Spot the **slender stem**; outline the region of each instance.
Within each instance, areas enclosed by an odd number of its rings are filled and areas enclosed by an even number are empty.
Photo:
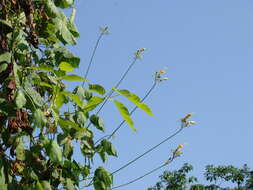
[[[137,59],[138,58],[134,58],[133,62],[131,63],[121,78],[115,86],[115,88],[119,88],[118,87],[122,82],[135,63]],[[96,113],[96,115],[99,114],[99,113],[105,105],[107,102],[111,97],[114,92],[115,91],[111,89],[105,99],[100,107]],[[88,128],[90,127],[91,123],[89,123]]]
[[[111,175],[113,175],[117,173],[121,170],[122,170],[130,165],[136,161],[152,151],[167,141],[171,139],[181,132],[182,131],[184,127],[180,127],[180,129],[179,129],[174,133],[163,140],[159,143],[154,146],[140,155],[135,158],[124,165],[118,169],[112,172]],[[93,180],[91,180],[89,184],[84,186],[83,188],[88,187],[92,185],[93,185]],[[169,162],[167,160],[166,164],[170,163],[175,157],[175,155],[173,155],[173,156]],[[158,168],[154,169],[155,170],[151,172],[151,173],[159,169]],[[146,175],[142,177],[144,177],[149,174],[144,174]],[[92,177],[88,178],[91,179],[92,179]],[[133,183],[132,181],[131,183]]]
[[[104,136],[95,142],[95,145],[102,140],[106,138],[109,140],[111,137],[112,139],[113,134],[114,136],[115,134],[122,126],[125,122],[125,120],[123,120],[118,126],[111,134],[107,135]],[[149,90],[146,94],[141,100],[142,103],[150,94],[154,89],[156,87],[157,83],[156,81],[155,81]],[[134,112],[135,112],[138,107],[136,106],[135,106],[130,113],[131,116]]]
[[[102,37],[104,34],[105,33],[101,32],[97,40],[94,48],[89,62],[88,67],[85,73],[84,78],[86,79],[90,70],[90,68],[92,64],[94,57],[100,41]],[[82,86],[83,87],[85,83],[85,81],[83,81]]]
[[[138,156],[134,159],[130,161],[118,169],[111,173],[113,174],[117,173],[121,170],[122,170],[130,165],[136,161],[152,151],[161,145],[175,136],[180,133],[183,129],[183,127],[179,127],[181,128],[174,133],[168,137],[163,140],[159,143],[148,150],[146,151],[142,154]]]
[[[145,174],[128,182],[114,187],[111,188],[114,189],[115,189],[129,185],[147,176],[164,167],[169,164],[167,163],[165,163],[163,164],[158,167],[154,169],[153,169]]]

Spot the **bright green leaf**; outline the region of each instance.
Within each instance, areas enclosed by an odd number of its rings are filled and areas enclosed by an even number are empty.
[[[142,103],[140,98],[136,95],[127,90],[119,90],[115,88],[112,89],[117,92],[119,94],[125,97],[134,104],[141,109],[147,113],[148,115],[153,116],[154,116],[154,115],[151,110],[147,105]]]
[[[43,190],[52,190],[51,187],[50,182],[48,181],[43,180],[42,182],[41,180],[41,184],[43,188]]]
[[[74,71],[74,69],[71,64],[67,63],[69,62],[64,62],[64,61],[59,64],[59,69],[63,71],[72,72]]]
[[[64,95],[64,93],[60,92],[55,95],[55,99],[54,103],[57,109],[61,108],[64,103],[65,103],[66,99]]]
[[[71,74],[73,75],[65,75],[61,77],[61,80],[72,81],[88,81],[86,79],[77,75]]]
[[[4,63],[0,65],[0,73],[6,70],[8,66],[6,63]]]
[[[24,161],[25,159],[25,151],[23,142],[22,138],[18,138],[17,141],[16,154],[16,158],[19,160]]]
[[[26,99],[24,93],[22,91],[18,91],[16,97],[15,98],[15,102],[17,106],[18,109],[22,108],[26,103]]]
[[[66,186],[67,190],[75,190],[75,188],[73,182],[70,178],[67,178],[66,181]]]
[[[65,91],[61,93],[65,94],[64,95],[68,97],[76,104],[81,108],[83,107],[83,104],[78,95],[74,94],[70,93],[72,92]]]
[[[89,84],[89,90],[92,91],[93,91],[101,95],[104,95],[106,91],[105,90],[101,85],[95,84]]]
[[[38,180],[36,183],[36,189],[39,190],[44,190],[44,189],[40,182]]]
[[[0,62],[5,62],[10,63],[11,61],[11,53],[7,52],[0,55]]]
[[[41,65],[36,67],[31,67],[33,70],[44,71],[50,72],[54,72],[54,68],[51,66],[45,65]]]
[[[102,102],[103,102],[104,98],[99,97],[95,96],[93,96],[83,108],[83,110],[88,112],[93,110],[94,109]]]
[[[118,110],[123,118],[132,129],[134,131],[136,131],[135,127],[134,129],[134,124],[130,116],[130,114],[127,108],[128,107],[123,106],[125,105],[120,102],[116,100],[114,100],[114,102],[115,104],[118,109]]]

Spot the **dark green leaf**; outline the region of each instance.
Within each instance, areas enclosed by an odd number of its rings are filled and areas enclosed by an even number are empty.
[[[100,167],[96,169],[93,180],[94,184],[94,186],[95,190],[110,190],[111,188],[112,182],[113,184],[113,179],[111,174],[103,167]]]
[[[58,63],[63,62],[63,61],[67,62],[72,65],[73,68],[77,68],[79,66],[80,62],[80,58],[78,57],[77,57],[67,49],[64,47],[58,47],[54,49],[55,57],[56,60],[54,60]]]
[[[74,0],[56,0],[55,3],[55,5],[61,8],[70,8],[74,2]]]
[[[104,131],[104,123],[102,119],[97,115],[95,115],[95,114],[91,116],[90,119],[91,123],[98,129],[102,131]]]
[[[115,148],[114,147],[111,142],[105,139],[104,138],[101,142],[101,144],[106,152],[108,153],[106,154],[113,156],[117,156],[117,152]]]
[[[130,114],[127,108],[128,107],[123,106],[125,105],[120,102],[116,100],[114,100],[114,102],[116,106],[118,109],[118,110],[123,118],[126,122],[132,129],[134,131],[136,131],[135,127],[134,129],[134,124],[130,116]]]
[[[48,155],[52,162],[56,162],[58,163],[62,161],[62,153],[61,149],[58,144],[57,141],[53,140],[47,140],[46,142],[45,149],[46,147],[46,151]]]

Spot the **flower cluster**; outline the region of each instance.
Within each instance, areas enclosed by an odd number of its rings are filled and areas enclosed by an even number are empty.
[[[192,125],[194,125],[198,122],[192,120],[188,120],[191,116],[192,118],[192,114],[190,113],[188,114],[186,114],[181,120],[181,126],[184,127],[188,127]]]
[[[145,51],[147,49],[143,48],[141,48],[135,52],[135,59],[141,59],[142,58],[141,53]]]
[[[155,73],[155,81],[160,82],[165,81],[163,80],[168,80],[168,77],[163,77],[161,76],[167,72],[163,69],[159,70],[161,71]]]

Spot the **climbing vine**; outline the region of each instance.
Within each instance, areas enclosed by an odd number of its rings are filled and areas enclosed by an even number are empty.
[[[142,100],[136,94],[124,89],[119,89],[119,85],[136,61],[141,58],[141,53],[146,49],[142,48],[135,52],[134,60],[118,83],[108,92],[100,84],[90,84],[87,78],[95,51],[94,52],[84,77],[74,74],[80,63],[80,59],[67,49],[65,45],[76,45],[76,38],[80,37],[74,22],[76,11],[72,6],[75,0],[0,0],[0,125],[0,189],[41,190],[48,190],[65,189],[72,190],[77,189],[82,185],[86,186],[93,185],[96,190],[110,190],[113,183],[113,174],[103,167],[93,168],[93,159],[95,155],[99,155],[102,161],[106,161],[108,156],[117,156],[117,152],[107,135],[99,141],[95,141],[94,130],[104,133],[105,127],[103,121],[99,116],[99,112],[108,100],[115,104],[124,121],[135,131],[134,123],[131,117],[132,112],[139,108],[152,116],[152,111]],[[123,96],[137,107],[130,113],[122,102],[112,97],[113,92]],[[73,156],[74,148],[80,148],[84,162],[79,164]],[[157,83],[168,79],[161,76],[165,71],[156,72],[155,83],[150,90],[152,90]],[[81,84],[76,86],[71,91],[66,85],[66,81],[74,81]],[[106,26],[101,31],[97,45],[103,35],[108,33]],[[64,9],[72,9],[72,15],[66,16]],[[85,185],[86,181],[90,182]]]

